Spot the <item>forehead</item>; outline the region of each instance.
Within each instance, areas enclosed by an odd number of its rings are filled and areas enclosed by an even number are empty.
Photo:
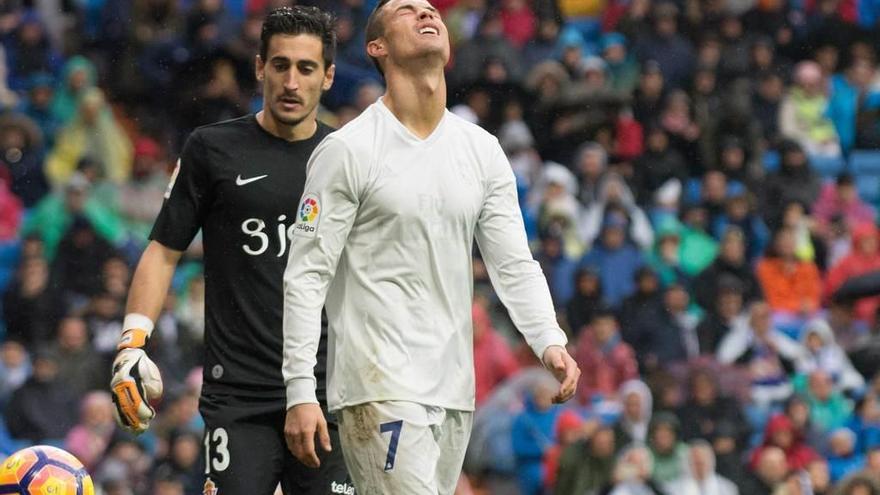
[[[286,58],[294,62],[306,60],[320,63],[323,58],[323,44],[321,38],[316,35],[303,33],[294,35],[286,34],[277,34],[272,36],[269,40],[266,52],[266,62],[278,57]]]
[[[434,9],[433,5],[426,0],[391,0],[382,8],[387,12],[393,12],[398,9],[407,7],[420,8],[427,8]]]

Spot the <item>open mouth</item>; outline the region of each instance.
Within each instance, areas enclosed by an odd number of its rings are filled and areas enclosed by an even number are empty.
[[[439,35],[439,32],[437,28],[429,26],[428,26],[420,28],[419,30],[419,34],[424,35],[426,34],[431,35]]]

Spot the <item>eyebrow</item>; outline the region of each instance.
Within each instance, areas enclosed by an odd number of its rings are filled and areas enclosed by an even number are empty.
[[[281,62],[285,63],[289,63],[297,65],[303,65],[315,67],[319,67],[321,65],[316,61],[308,59],[299,60],[294,62],[289,58],[281,55],[277,55],[272,57],[269,61],[269,63],[277,63]]]
[[[396,12],[403,10],[411,10],[416,11],[417,6],[411,3],[410,3],[399,6],[395,11]],[[431,4],[427,4],[427,9],[432,12],[436,13],[438,12],[436,8],[432,5]]]

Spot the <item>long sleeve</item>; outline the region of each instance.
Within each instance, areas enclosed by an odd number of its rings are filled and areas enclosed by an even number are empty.
[[[342,252],[359,207],[359,183],[353,158],[343,141],[329,135],[315,150],[308,164],[308,173],[303,196],[297,210],[288,262],[284,275],[283,348],[282,374],[287,390],[287,408],[303,403],[317,403],[314,371],[321,330],[321,311]]]
[[[548,285],[539,265],[533,258],[528,246],[521,214],[518,205],[514,175],[498,143],[492,162],[488,164],[487,190],[476,227],[476,238],[492,282],[501,300],[507,308],[516,327],[523,335],[535,354],[541,359],[547,347],[553,345],[565,346],[567,342],[566,336],[558,325]]]
[[[647,216],[642,209],[634,205],[629,211],[632,223],[630,232],[636,245],[642,250],[646,251],[650,250],[654,243],[654,233],[649,220]]]
[[[808,263],[803,266],[803,276],[798,277],[799,284],[803,291],[802,300],[809,304],[809,310],[812,311],[819,309],[821,302],[823,286],[820,274],[816,265],[812,263]]]
[[[805,138],[801,125],[798,124],[795,103],[791,95],[787,95],[783,100],[780,106],[779,117],[779,128],[782,135],[789,138],[800,141]]]
[[[726,335],[722,339],[718,346],[716,353],[717,360],[722,364],[727,365],[735,363],[741,356],[747,352],[749,344],[749,339],[748,330],[740,326],[746,323],[740,322]]]

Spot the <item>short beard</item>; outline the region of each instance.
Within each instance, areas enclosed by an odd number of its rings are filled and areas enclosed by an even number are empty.
[[[298,126],[301,123],[308,118],[312,111],[310,111],[300,118],[293,119],[285,117],[276,112],[270,104],[269,110],[275,120],[280,123],[287,126],[294,127]]]

